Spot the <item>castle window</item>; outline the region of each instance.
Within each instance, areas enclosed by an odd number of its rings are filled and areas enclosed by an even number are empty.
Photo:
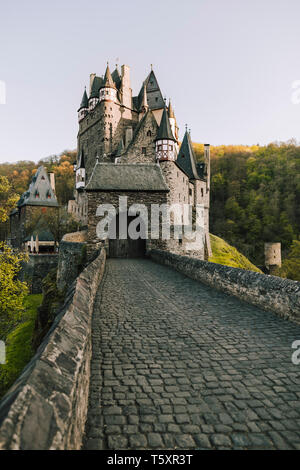
[[[189,195],[192,196],[192,190],[193,189],[189,188]]]
[[[42,175],[41,180],[45,180],[45,177],[43,176]]]
[[[146,155],[146,147],[142,147],[142,154],[145,155]]]
[[[148,130],[147,135],[149,137],[151,137],[152,133],[151,134],[151,130]]]
[[[178,243],[179,241],[179,245],[182,245],[182,238],[179,238]]]
[[[203,188],[201,188],[201,196],[202,198],[204,194],[203,193]]]

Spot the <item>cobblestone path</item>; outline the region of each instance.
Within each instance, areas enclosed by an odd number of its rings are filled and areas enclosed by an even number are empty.
[[[300,365],[293,365],[291,360],[293,340],[300,339],[300,327],[194,281],[169,268],[156,264],[149,260],[135,260],[109,259],[107,265],[105,277],[96,299],[93,321],[93,351],[90,399],[84,449],[300,449]]]

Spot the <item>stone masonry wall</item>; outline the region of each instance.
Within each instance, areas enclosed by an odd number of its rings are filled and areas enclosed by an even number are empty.
[[[64,236],[60,244],[59,249],[59,255],[57,275],[57,285],[58,289],[62,290],[69,285],[75,280],[86,261],[85,257],[86,251],[86,243],[84,239],[86,238],[86,230],[81,232],[77,232],[78,236],[76,240],[76,233],[68,234]]]
[[[97,207],[101,204],[112,204],[117,210],[119,206],[119,196],[127,196],[128,198],[127,202],[129,206],[135,203],[145,204],[148,209],[149,216],[151,213],[151,204],[161,204],[167,202],[167,192],[138,192],[130,191],[116,192],[112,191],[110,192],[88,192],[88,216],[89,222],[87,240],[87,258],[92,259],[93,255],[98,249],[100,240],[97,237],[96,229],[98,223],[102,217],[96,216]],[[149,240],[147,240],[147,248],[154,245],[157,247],[162,248],[166,246],[167,242],[162,240],[150,240],[151,237],[149,232]],[[150,233],[151,226],[150,220],[149,223],[148,229]]]
[[[34,294],[41,293],[42,291],[42,282],[44,278],[48,273],[52,269],[57,267],[58,261],[58,254],[30,254],[28,262],[22,262],[22,268],[19,274],[19,279],[23,281],[27,281],[30,287],[30,292]]]
[[[87,412],[90,376],[91,344],[91,321],[94,301],[97,289],[104,273],[106,253],[103,249],[100,254],[80,275],[69,291],[63,308],[56,318],[55,322],[40,347],[37,353],[24,370],[21,375],[0,403],[0,450],[69,450],[81,448]]]
[[[151,258],[155,261],[173,268],[181,272],[187,276],[231,295],[233,295],[249,303],[257,306],[265,310],[272,311],[282,317],[300,323],[300,283],[296,281],[270,276],[241,269],[229,267],[218,264],[178,255],[159,250],[152,250],[150,253]]]

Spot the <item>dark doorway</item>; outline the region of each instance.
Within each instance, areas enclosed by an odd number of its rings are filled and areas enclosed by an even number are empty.
[[[127,239],[119,239],[119,215],[117,215],[116,219],[116,223],[117,239],[109,239],[109,256],[113,258],[139,258],[145,256],[146,248],[146,240],[141,238],[134,240],[129,237],[127,232]],[[128,221],[127,230],[131,221],[137,217],[128,216]]]

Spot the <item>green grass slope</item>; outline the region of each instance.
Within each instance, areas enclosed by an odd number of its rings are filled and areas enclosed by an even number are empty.
[[[227,266],[229,266],[262,273],[262,271],[254,265],[243,255],[234,247],[225,242],[224,240],[214,235],[210,234],[210,238],[212,250],[213,255],[209,259],[209,261]]]
[[[25,301],[25,310],[22,321],[17,327],[13,329],[6,339],[6,363],[0,366],[0,398],[4,395],[20,374],[25,366],[30,360],[34,353],[32,346],[32,340],[36,316],[37,316],[37,309],[41,303],[42,299],[42,294],[31,294],[33,295],[28,295]]]

